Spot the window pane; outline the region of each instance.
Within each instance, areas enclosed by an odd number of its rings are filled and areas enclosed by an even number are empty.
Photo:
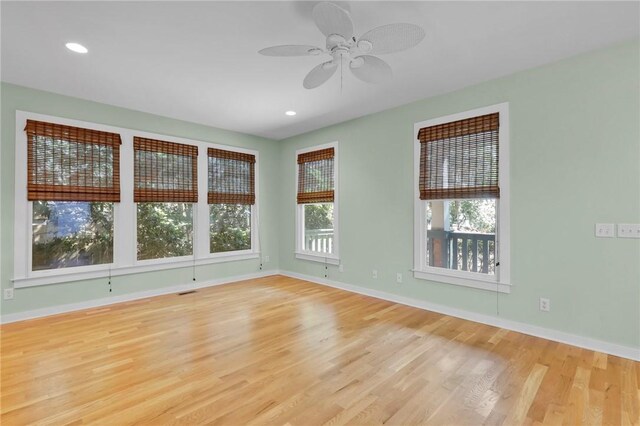
[[[193,232],[192,203],[137,203],[137,260],[142,260],[186,256],[193,255]]]
[[[251,249],[251,206],[242,204],[210,204],[210,252],[213,253]]]
[[[324,203],[320,204],[304,204],[304,250],[316,253],[329,254],[333,254],[333,240],[334,236],[333,215],[333,203]]]
[[[431,201],[427,203],[426,215],[427,231],[427,261],[429,266],[489,274],[495,274],[495,259],[496,247],[495,243],[496,225],[496,199],[470,199],[469,200],[439,201]]]
[[[33,205],[32,230],[32,271],[111,263],[113,263],[113,203],[84,202],[34,201]]]

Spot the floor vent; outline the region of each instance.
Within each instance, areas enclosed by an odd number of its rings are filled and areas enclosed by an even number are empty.
[[[179,296],[195,293],[196,293],[196,290],[189,290],[191,291],[186,291],[178,293]]]

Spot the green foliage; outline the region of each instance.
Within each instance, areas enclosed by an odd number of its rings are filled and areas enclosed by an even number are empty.
[[[185,256],[193,255],[193,218],[192,213],[193,205],[189,203],[137,203],[137,228],[138,250],[138,260]]]
[[[213,253],[251,249],[251,206],[239,204],[212,204],[210,207],[210,252]]]
[[[494,199],[474,199],[472,200],[459,200],[449,202],[450,222],[450,229],[457,231],[491,233],[495,233],[496,219],[496,203]]]
[[[66,267],[112,263],[113,259],[113,203],[37,201],[33,203],[33,229],[32,262],[33,270],[52,269]]]
[[[323,204],[308,204],[304,206],[305,224],[305,229],[309,230],[322,229],[333,229],[333,203],[325,203]]]

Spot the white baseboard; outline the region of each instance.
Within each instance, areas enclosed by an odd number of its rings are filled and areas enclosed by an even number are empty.
[[[239,275],[196,283],[191,283],[85,301],[4,315],[0,316],[0,323],[4,324],[14,322],[119,303],[200,288],[215,286],[244,280],[264,277],[278,274],[380,299],[481,323],[579,347],[601,352],[633,360],[640,361],[640,348],[635,348],[528,324],[488,315],[476,313],[390,293],[336,281],[288,271],[271,270],[243,275]]]
[[[14,322],[81,310],[135,300],[179,292],[231,283],[233,282],[276,275],[280,272],[276,270],[270,270],[249,274],[232,276],[223,278],[179,285],[125,294],[90,300],[86,301],[55,306],[3,315],[0,318],[0,323],[4,324]]]
[[[542,327],[497,317],[454,308],[408,297],[327,279],[288,271],[278,271],[282,275],[300,279],[319,284],[380,299],[460,318],[506,329],[529,335],[609,354],[633,360],[640,361],[640,348],[630,347]]]

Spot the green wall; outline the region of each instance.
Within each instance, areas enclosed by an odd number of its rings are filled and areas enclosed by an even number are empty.
[[[594,238],[594,223],[640,223],[640,153],[639,44],[633,42],[569,59],[301,135],[281,141],[280,269],[324,278],[324,264],[294,259],[295,150],[305,147],[339,140],[340,164],[340,252],[344,273],[329,265],[329,279],[517,321],[633,347],[640,346],[640,240]],[[413,257],[413,123],[502,102],[510,102],[511,264],[512,293],[502,294],[412,278]],[[550,297],[552,312],[539,312],[538,297]],[[395,273],[403,273],[404,283],[396,284]],[[371,279],[371,270],[378,269],[378,280]]]
[[[15,111],[19,110],[134,129],[168,135],[258,150],[260,155],[260,202],[261,241],[264,255],[270,255],[270,262],[264,265],[264,269],[278,269],[278,203],[278,195],[275,191],[279,167],[279,147],[276,141],[167,118],[8,84],[2,82],[1,91],[1,200],[0,282],[3,288],[10,287],[13,273],[14,164],[15,142]],[[99,279],[16,289],[13,300],[2,300],[2,314],[7,314],[65,304],[190,283],[192,279],[191,268],[176,269],[114,277],[112,283],[113,293],[108,293],[107,279]],[[247,260],[198,266],[196,272],[197,281],[204,281],[259,272],[259,259]]]
[[[278,142],[2,83],[1,178],[1,285],[7,288],[12,274],[15,113],[17,109],[260,150],[260,213],[263,250],[272,260],[264,267],[324,277],[324,265],[294,259],[295,183],[295,150],[338,140],[340,145],[340,210],[342,274],[335,266],[329,266],[329,279],[530,324],[628,346],[640,346],[640,240],[594,238],[595,222],[640,223],[640,59],[637,41],[602,50],[329,127]],[[501,102],[510,102],[511,262],[512,293],[501,294],[412,278],[413,253],[413,123]],[[105,279],[17,289],[14,301],[1,301],[4,314],[109,296]],[[112,295],[146,290],[189,282],[192,277],[188,268],[114,278]],[[251,260],[198,267],[199,281],[258,272],[258,261]],[[551,298],[552,311],[544,314],[538,310],[538,297]],[[405,283],[395,284],[395,273],[402,271]],[[371,279],[371,269],[378,269],[378,280]]]

